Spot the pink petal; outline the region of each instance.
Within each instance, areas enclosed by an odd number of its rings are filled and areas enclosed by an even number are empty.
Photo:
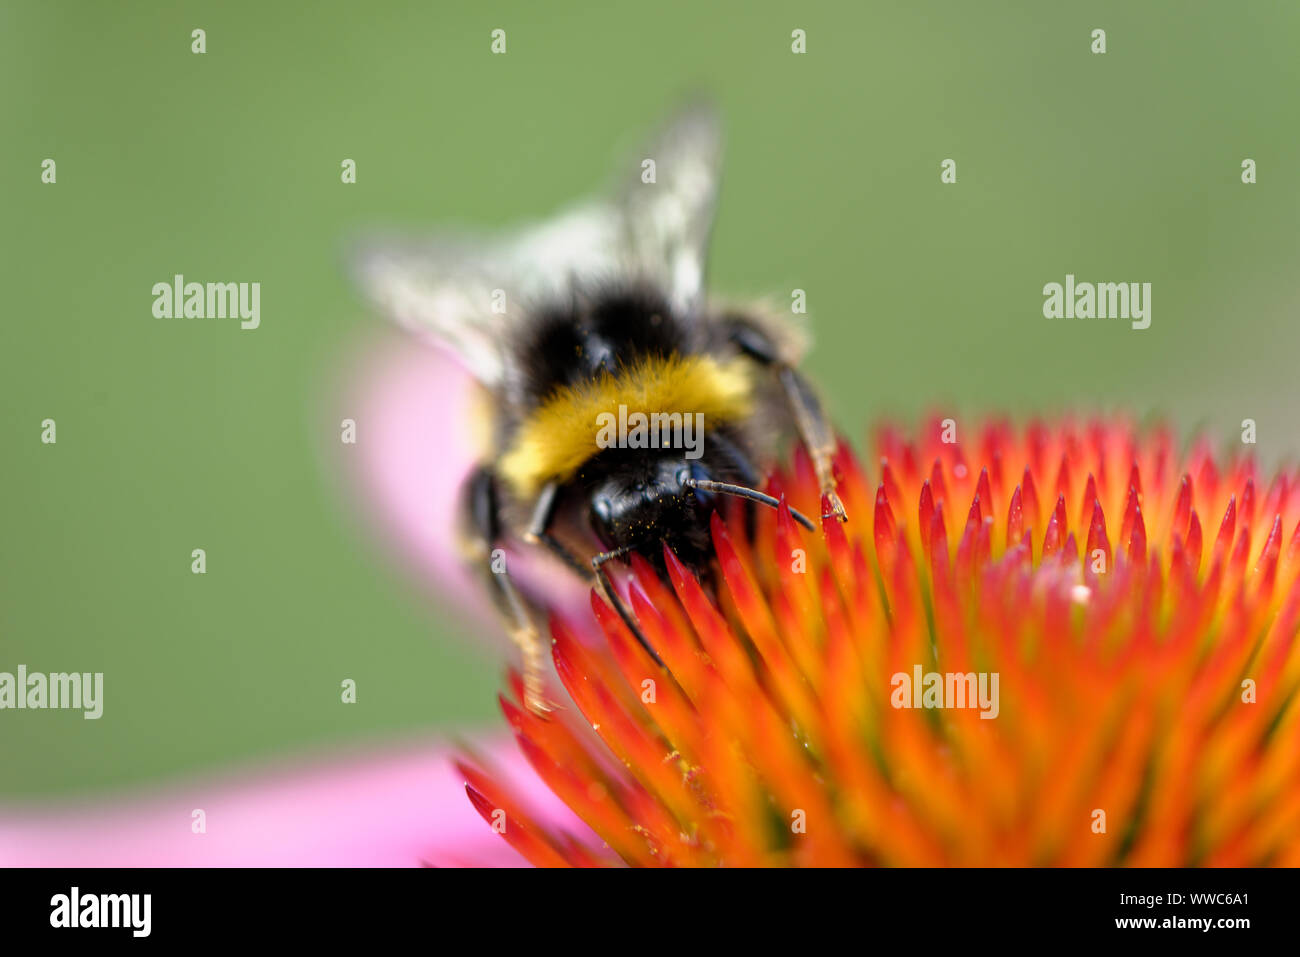
[[[445,743],[429,741],[363,757],[350,756],[302,761],[292,770],[244,772],[232,778],[180,783],[134,799],[83,800],[58,807],[0,807],[0,866],[153,867],[200,866],[521,866],[525,863],[473,810]],[[590,833],[535,777],[511,740],[498,740],[479,749],[504,780],[509,780],[542,819],[583,835]],[[206,833],[192,833],[193,810],[206,812]]]
[[[443,351],[414,336],[389,331],[382,339],[357,344],[354,349],[364,357],[343,375],[348,384],[334,391],[342,398],[331,400],[331,444],[337,447],[344,463],[328,456],[324,469],[351,474],[350,486],[341,492],[346,506],[360,501],[360,523],[364,533],[375,534],[398,556],[400,569],[420,584],[435,586],[435,604],[444,605],[447,599],[478,616],[497,634],[505,634],[489,607],[482,581],[465,569],[458,534],[462,484],[480,458],[488,457],[483,435],[485,397],[477,394],[473,379]],[[588,586],[541,549],[507,547],[512,575],[533,594],[546,595],[548,604],[580,617],[586,617]],[[338,441],[338,421],[350,417],[357,422],[356,445],[344,445]]]
[[[412,336],[389,332],[377,341],[360,342],[355,348],[363,358],[336,378],[347,379],[333,404],[332,437],[339,455],[323,464],[327,472],[345,471],[351,482],[341,493],[346,505],[360,504],[360,524],[367,533],[378,532],[385,543],[394,547],[405,571],[420,583],[436,582],[439,592],[462,599],[477,592],[461,562],[456,536],[460,486],[475,464],[480,443],[472,417],[473,385],[470,376],[440,350]],[[355,446],[338,442],[338,423],[346,417],[357,421]]]

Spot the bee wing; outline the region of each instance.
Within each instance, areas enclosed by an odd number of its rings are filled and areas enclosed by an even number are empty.
[[[625,244],[637,270],[665,290],[673,306],[684,318],[695,315],[703,294],[708,245],[714,220],[720,181],[722,146],[720,127],[715,113],[706,105],[697,105],[679,114],[659,132],[618,195],[619,217],[625,229]],[[647,182],[647,160],[654,160],[654,182]]]
[[[492,243],[461,238],[423,242],[385,241],[365,244],[354,256],[357,281],[375,306],[402,325],[429,338],[452,353],[478,381],[492,389],[499,389],[506,377],[508,359],[504,344],[510,340],[511,316],[509,292],[512,284],[507,257]]]
[[[662,131],[642,158],[626,167],[611,196],[583,204],[555,218],[499,240],[453,238],[423,242],[382,242],[365,245],[355,257],[360,285],[379,308],[404,326],[425,333],[450,350],[483,385],[500,390],[509,379],[510,342],[529,303],[570,297],[576,285],[594,280],[633,276],[659,285],[684,317],[693,315],[703,291],[705,258],[716,203],[721,149],[717,121],[709,110],[700,106],[682,114]],[[645,182],[646,160],[654,160],[655,177]]]

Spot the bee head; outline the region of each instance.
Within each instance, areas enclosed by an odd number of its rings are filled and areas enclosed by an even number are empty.
[[[589,486],[590,520],[593,531],[606,549],[635,548],[655,566],[662,565],[661,542],[666,543],[686,563],[693,566],[705,561],[710,553],[708,519],[715,504],[711,493],[698,491],[691,482],[711,479],[710,465],[704,459],[688,460],[678,451],[660,455],[639,454],[604,457],[599,477]]]

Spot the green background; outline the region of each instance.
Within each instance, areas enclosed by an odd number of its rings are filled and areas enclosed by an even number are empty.
[[[1257,419],[1261,456],[1288,457],[1300,444],[1294,415],[1300,155],[1296,105],[1300,3],[518,3],[4,3],[0,4],[0,296],[0,669],[106,671],[106,715],[95,723],[74,712],[0,712],[0,797],[50,795],[150,781],[237,762],[427,731],[494,726],[498,665],[475,650],[471,619],[430,605],[359,528],[359,506],[318,450],[338,429],[317,400],[362,333],[383,322],[362,308],[338,267],[342,241],[374,226],[506,225],[544,215],[606,181],[615,161],[691,92],[711,93],[725,117],[729,157],[711,274],[714,291],[744,296],[806,289],[819,343],[809,366],[850,435],[879,415],[1123,409],[1234,440],[1242,417]],[[263,283],[261,329],[153,319],[149,287],[175,274]],[[1153,326],[1139,333],[1120,321],[1043,319],[1041,286],[1070,272],[1086,280],[1153,282]],[[340,677],[358,680],[360,704],[339,705]],[[191,548],[207,548],[208,575],[190,574]],[[489,54],[489,31],[507,29],[508,54]],[[341,158],[358,160],[358,184],[339,183]],[[43,418],[58,420],[58,445],[39,443]],[[1258,185],[1240,184],[1242,158],[1258,161]],[[939,163],[957,160],[958,184],[940,185]],[[58,184],[40,184],[43,158],[57,159]],[[807,55],[790,53],[793,28],[807,30]],[[207,30],[207,54],[189,52],[194,27]],[[1107,54],[1089,52],[1094,27],[1107,30]]]

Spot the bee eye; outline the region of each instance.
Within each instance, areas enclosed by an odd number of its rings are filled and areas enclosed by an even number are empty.
[[[618,545],[615,525],[614,506],[610,498],[602,494],[593,498],[590,505],[590,510],[592,529],[605,548],[614,548]]]

